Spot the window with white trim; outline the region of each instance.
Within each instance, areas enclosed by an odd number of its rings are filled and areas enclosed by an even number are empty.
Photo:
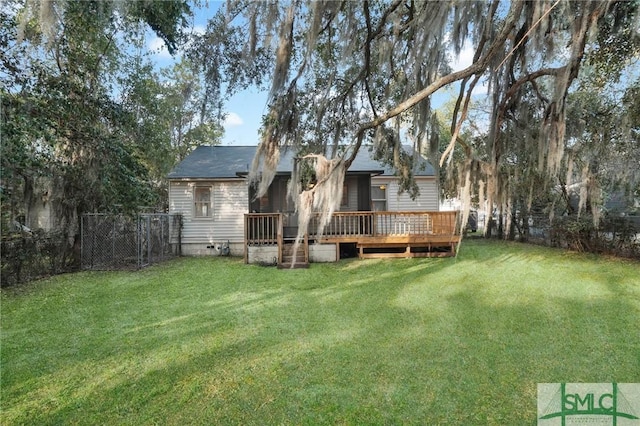
[[[375,185],[371,186],[371,193],[372,207],[371,205],[373,211],[387,211],[387,204],[386,187],[385,183],[380,185]]]
[[[212,216],[211,193],[211,187],[196,187],[194,193],[195,208],[195,212],[194,216],[197,218],[206,218]]]

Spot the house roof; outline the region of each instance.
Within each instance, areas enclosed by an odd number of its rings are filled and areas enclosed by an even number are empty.
[[[258,146],[199,146],[193,151],[168,174],[168,179],[206,179],[235,178],[248,172],[256,152]],[[392,168],[373,159],[367,147],[362,147],[349,169],[347,173],[367,173],[393,176],[394,172]],[[281,160],[276,173],[292,173],[294,153],[290,150],[281,154]],[[421,156],[414,172],[414,176],[434,176],[434,169],[425,158]],[[403,146],[408,153],[413,152],[412,147]]]

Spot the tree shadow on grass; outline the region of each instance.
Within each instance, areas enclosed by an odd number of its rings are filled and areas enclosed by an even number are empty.
[[[137,324],[142,328],[129,330],[130,348],[117,338],[120,348],[108,360],[86,356],[84,363],[122,364],[120,369],[101,371],[97,380],[77,375],[80,390],[60,389],[73,395],[47,411],[21,418],[24,422],[73,423],[95,418],[97,422],[186,424],[202,422],[244,424],[305,423],[502,424],[535,423],[535,390],[538,382],[637,382],[640,365],[637,326],[640,320],[636,299],[619,298],[621,289],[614,284],[594,298],[579,292],[555,297],[553,284],[545,294],[504,295],[472,280],[445,287],[439,281],[468,258],[458,259],[399,260],[403,268],[392,269],[387,261],[347,262],[334,269],[320,269],[309,274],[273,270],[276,285],[263,280],[254,288],[247,283],[220,290],[218,299],[204,298],[194,302],[189,313],[168,309],[156,316],[160,321]],[[305,276],[315,276],[313,286],[306,287]]]
[[[60,360],[55,369],[47,369],[32,379],[63,383],[55,393],[85,394],[101,388],[100,393],[111,387],[129,386],[117,383],[140,382],[140,377],[166,368],[163,364],[172,364],[181,357],[194,358],[202,349],[219,362],[222,353],[228,353],[235,358],[238,354],[251,353],[261,348],[288,346],[291,336],[297,336],[294,343],[304,348],[314,347],[315,335],[322,346],[333,346],[332,340],[349,341],[358,333],[357,323],[365,318],[348,318],[349,303],[358,302],[358,297],[344,303],[340,300],[342,294],[348,297],[363,288],[372,290],[361,297],[374,297],[383,302],[386,298],[382,291],[397,292],[398,276],[413,279],[423,274],[426,267],[414,261],[411,266],[393,273],[384,272],[388,280],[376,283],[381,275],[374,270],[371,276],[345,280],[339,272],[331,271],[327,273],[322,287],[311,292],[299,290],[294,282],[273,287],[265,286],[249,291],[245,288],[225,289],[217,300],[201,300],[191,306],[188,313],[165,308],[145,321],[134,321],[132,327],[114,331],[107,341],[94,341],[90,338],[81,343],[82,347],[68,361]],[[82,378],[83,365],[93,365],[97,373],[91,378]],[[378,308],[376,304],[372,306],[367,305],[360,315],[365,315]],[[68,402],[73,408],[77,403],[73,396]],[[176,346],[194,349],[185,351],[175,350]],[[27,399],[38,399],[37,390]],[[70,383],[77,387],[73,390],[65,389]],[[389,280],[397,280],[393,287],[387,284]],[[59,412],[69,414],[65,408],[61,407]],[[61,380],[62,376],[72,377],[70,380]]]
[[[95,412],[110,409],[113,421],[180,423],[198,421],[240,424],[323,423],[486,424],[535,424],[537,382],[637,382],[640,369],[638,334],[633,332],[640,320],[636,307],[613,294],[594,300],[580,296],[555,298],[552,293],[542,300],[497,298],[472,282],[437,300],[447,307],[445,314],[428,306],[404,308],[395,302],[401,288],[365,283],[350,287],[352,302],[362,298],[365,287],[374,287],[385,303],[344,307],[345,299],[322,305],[322,294],[303,293],[292,300],[287,312],[277,313],[278,305],[267,305],[253,319],[270,318],[255,333],[221,343],[220,347],[199,347],[194,336],[184,335],[181,344],[200,348],[187,358],[176,358],[129,379],[99,388],[47,418],[46,422],[75,420],[76,410]],[[316,297],[321,307],[313,307],[307,299]],[[434,290],[425,285],[425,293]]]

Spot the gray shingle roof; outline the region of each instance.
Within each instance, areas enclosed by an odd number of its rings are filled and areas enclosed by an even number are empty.
[[[234,178],[241,174],[248,172],[256,152],[257,146],[199,146],[193,151],[169,173],[168,179],[205,179]],[[390,176],[394,174],[392,168],[372,159],[372,155],[366,147],[362,147],[348,171],[352,173],[362,172],[379,173]],[[293,152],[289,151],[281,155],[281,159],[277,173],[290,173],[293,165]],[[434,170],[427,160],[422,157],[415,171],[415,176],[434,176]],[[411,147],[405,147],[405,151],[412,152]]]

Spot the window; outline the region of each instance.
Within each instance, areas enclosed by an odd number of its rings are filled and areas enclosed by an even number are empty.
[[[269,206],[270,206],[268,194],[265,194],[265,195],[259,198],[259,211],[257,212],[269,212]]]
[[[211,217],[212,214],[211,209],[211,187],[195,187],[195,217]]]
[[[348,187],[345,183],[345,185],[343,185],[343,190],[341,203],[341,207],[347,207],[349,203],[348,196]]]
[[[375,211],[386,211],[387,209],[386,189],[386,185],[382,184],[380,185],[376,185],[371,187],[372,210]]]

